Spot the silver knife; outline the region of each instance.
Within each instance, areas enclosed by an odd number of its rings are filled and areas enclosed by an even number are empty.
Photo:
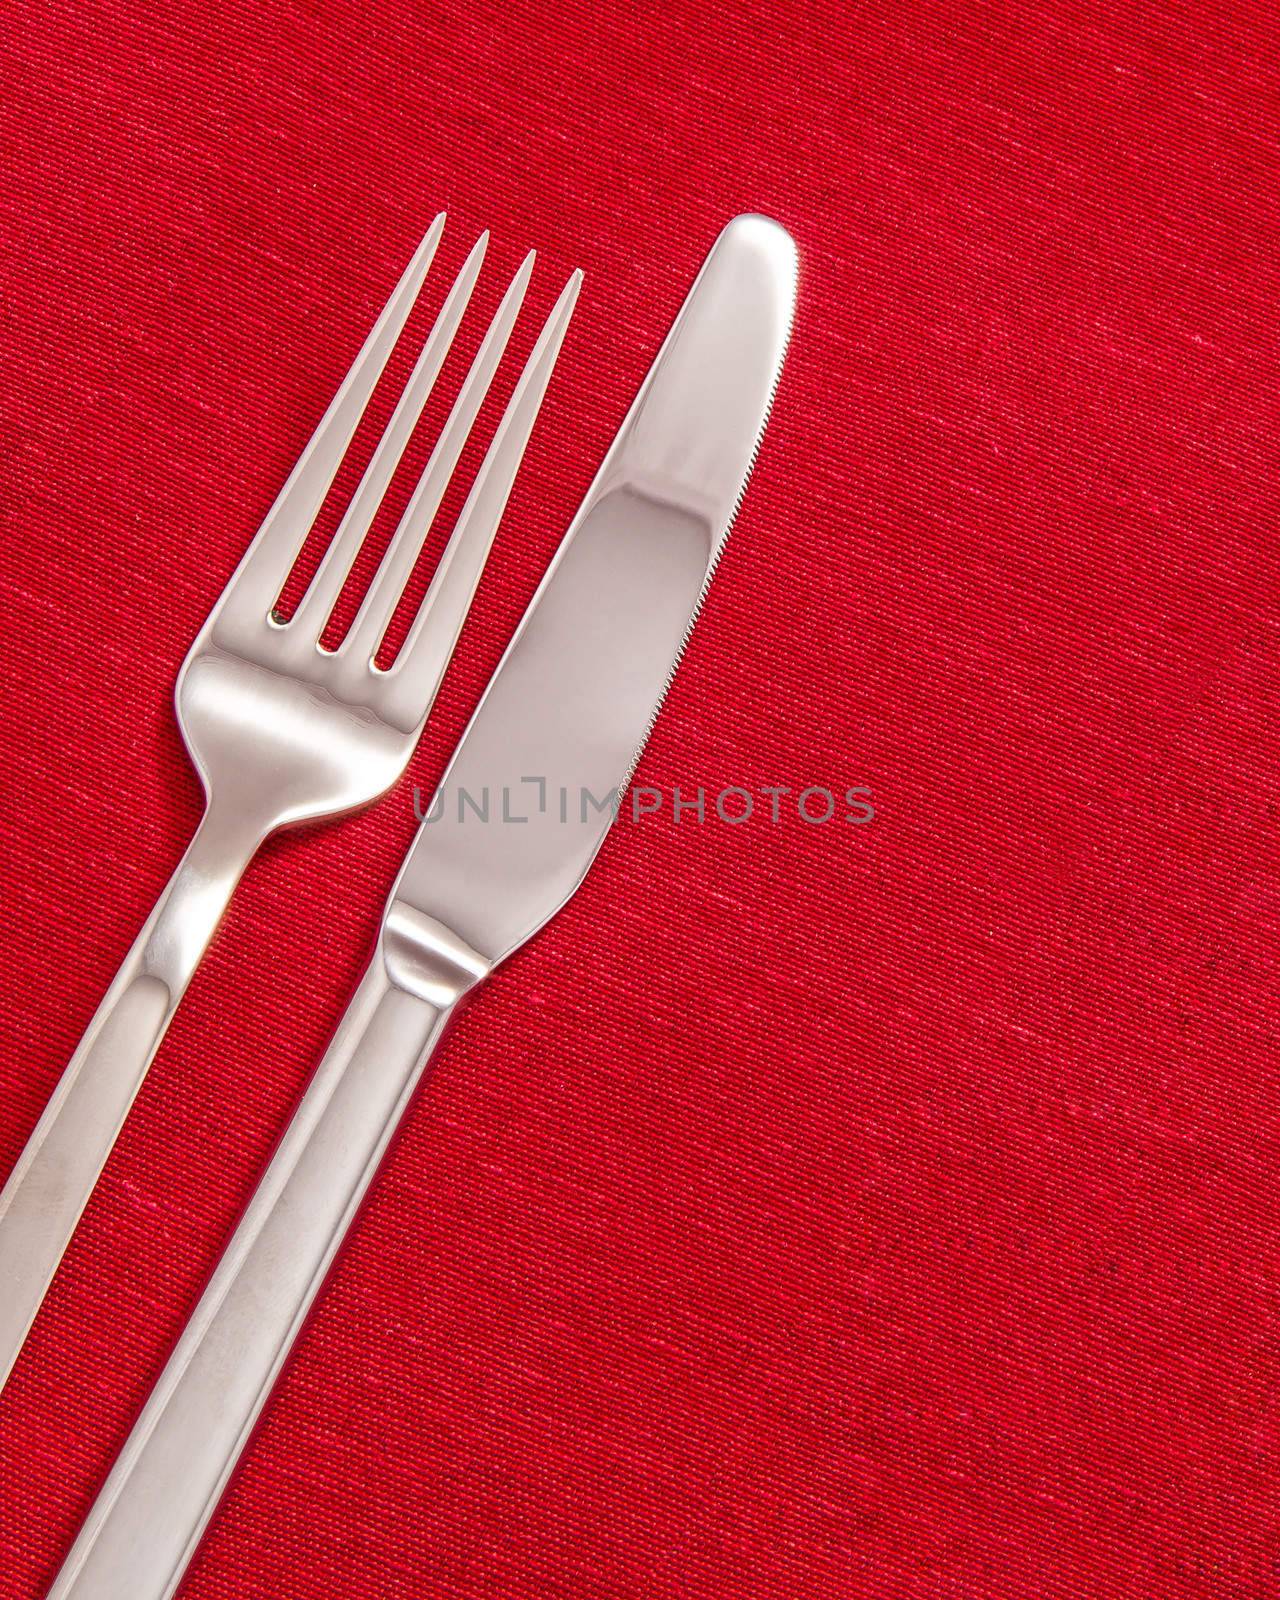
[[[49,1600],[170,1600],[441,1033],[458,1002],[555,913],[582,881],[614,817],[609,799],[625,789],[670,682],[749,476],[779,377],[791,326],[797,279],[796,247],[782,228],[761,216],[742,216],[723,229],[463,736],[392,890],[374,956],[252,1200],[49,1593]]]

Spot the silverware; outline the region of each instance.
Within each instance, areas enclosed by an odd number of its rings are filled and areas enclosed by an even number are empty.
[[[167,1600],[173,1593],[429,1057],[457,1003],[557,910],[581,882],[613,818],[604,798],[625,788],[677,663],[752,466],[785,352],[795,295],[795,247],[780,227],[762,217],[732,221],[715,245],[456,751],[439,791],[440,819],[423,823],[392,890],[374,956],[289,1128],[53,1586],[48,1600]],[[488,795],[489,822],[477,814]]]
[[[249,549],[198,636],[179,674],[176,697],[179,726],[206,791],[206,809],[199,829],[103,1000],[0,1196],[0,1383],[2,1387],[161,1039],[246,866],[266,837],[284,826],[350,811],[379,797],[400,777],[416,745],[477,585],[567,326],[582,276],[570,277],[526,364],[406,640],[388,671],[373,662],[505,349],[533,268],[531,251],[505,293],[355,619],[335,650],[320,647],[321,634],[445,359],[480,271],[489,235],[481,235],[455,280],[343,519],[292,618],[279,621],[275,605],[430,268],[445,221],[441,213],[430,229]]]

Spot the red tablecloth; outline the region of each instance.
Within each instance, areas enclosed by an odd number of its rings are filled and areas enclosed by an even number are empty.
[[[7,4],[0,35],[2,749],[8,905],[0,935],[0,1171],[7,1170],[199,813],[170,705],[180,659],[432,213],[450,209],[442,267],[493,228],[484,306],[529,244],[540,249],[535,310],[581,265],[587,288],[471,623],[409,779],[371,814],[273,846],[254,867],[169,1037],[0,1406],[0,1598],[42,1595],[351,990],[413,820],[411,792],[435,779],[706,249],[737,210],[775,214],[799,240],[804,278],[793,350],[754,483],[639,778],[656,786],[870,785],[873,824],[621,825],[573,905],[498,975],[451,1037],[186,1583],[188,1600],[869,1597],[1259,1600],[1280,1593],[1277,954],[1280,285],[1275,11],[1260,5],[637,6],[628,21],[590,6]]]

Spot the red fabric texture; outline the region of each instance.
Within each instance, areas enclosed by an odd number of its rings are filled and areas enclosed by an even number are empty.
[[[616,828],[581,894],[477,999],[447,1042],[181,1592],[189,1600],[384,1598],[1261,1600],[1280,1593],[1277,956],[1279,292],[1275,12],[1243,5],[944,4],[597,7],[147,3],[7,4],[0,40],[2,742],[8,911],[0,931],[0,1172],[8,1170],[200,811],[170,705],[180,660],[434,211],[451,212],[427,311],[481,227],[495,237],[477,305],[491,308],[527,246],[541,252],[519,351],[573,266],[587,285],[475,610],[409,778],[370,813],[273,844],[253,867],[154,1067],[0,1406],[0,1600],[35,1600],[51,1579],[353,987],[413,821],[412,786],[431,787],[713,237],[741,209],[776,215],[799,241],[803,281],[794,344],[754,482],[637,779],[653,786],[870,785],[872,824],[638,822]]]

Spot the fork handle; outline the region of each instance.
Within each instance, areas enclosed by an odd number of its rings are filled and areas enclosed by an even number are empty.
[[[0,1195],[0,1385],[2,1389],[51,1280],[168,1025],[236,885],[264,834],[240,813],[223,813],[211,802],[188,849],[104,997]]]
[[[47,1600],[167,1600],[173,1594],[443,1028],[452,1009],[396,986],[380,953],[371,964],[221,1259],[70,1551]]]

